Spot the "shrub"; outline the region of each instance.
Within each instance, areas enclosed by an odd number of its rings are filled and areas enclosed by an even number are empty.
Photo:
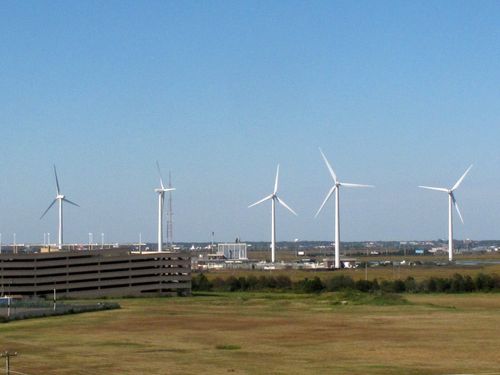
[[[214,290],[222,291],[225,290],[226,286],[226,284],[225,280],[220,277],[216,277],[212,282],[212,285]]]
[[[473,292],[475,289],[475,284],[471,276],[467,275],[464,279],[464,283],[463,287],[465,292]]]
[[[413,293],[417,291],[418,289],[417,283],[415,279],[413,277],[409,276],[408,276],[404,282],[404,285],[406,292],[411,292]]]
[[[452,278],[450,284],[450,292],[455,293],[460,293],[465,291],[465,280],[463,276],[457,273],[455,273]]]
[[[292,287],[292,283],[291,278],[285,275],[278,275],[276,278],[276,284],[277,288],[284,290],[291,289]]]
[[[436,281],[434,277],[432,277],[428,279],[423,281],[421,285],[423,285],[422,286],[421,290],[424,292],[428,292],[432,293],[437,291]]]
[[[192,278],[192,289],[195,291],[209,291],[211,290],[213,286],[212,284],[203,273],[200,273]]]
[[[231,277],[228,277],[225,283],[225,289],[231,292],[241,290],[241,286],[240,279],[237,278],[233,276],[229,276]]]
[[[298,282],[296,285],[296,289],[303,292],[308,293],[317,293],[321,292],[324,288],[324,286],[320,278],[316,276],[311,281],[307,278]]]
[[[496,274],[495,274],[491,277],[493,277],[494,283],[494,289],[498,291],[499,289],[500,291],[500,276]]]
[[[449,279],[441,278],[436,278],[436,291],[439,292],[449,292],[451,287],[451,282]]]
[[[373,290],[373,282],[369,280],[358,280],[357,282],[356,280],[355,286],[356,290],[363,292],[372,292]]]
[[[476,290],[481,291],[489,291],[495,288],[495,283],[493,277],[489,275],[483,273],[479,273],[475,278],[475,282]]]
[[[338,291],[348,289],[354,289],[355,287],[355,283],[351,277],[343,275],[340,275],[327,279],[325,283],[325,287],[327,291]]]
[[[253,275],[251,275],[247,277],[247,285],[249,290],[255,290],[259,289],[259,282],[258,278]]]

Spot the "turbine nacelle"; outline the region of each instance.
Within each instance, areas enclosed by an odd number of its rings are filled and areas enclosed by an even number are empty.
[[[156,188],[153,190],[159,194],[162,194],[166,192],[173,191],[177,190],[174,188]]]
[[[273,193],[254,203],[248,206],[248,208],[258,205],[268,200],[271,200],[276,201],[292,213],[297,216],[299,215],[282,200],[284,199],[279,198],[277,194],[279,179],[279,165],[278,163],[277,169],[274,188]]]
[[[366,188],[373,188],[373,185],[369,185],[349,183],[340,182],[337,177],[331,165],[323,152],[320,147],[320,152],[325,163],[329,171],[331,176],[334,183],[332,187],[327,194],[322,204],[316,213],[315,218],[320,213],[326,203],[330,198],[336,190],[339,190],[341,186],[347,187]]]
[[[457,181],[452,188],[443,188],[437,187],[423,186],[419,186],[419,188],[423,188],[424,189],[444,192],[448,194],[452,202],[451,202],[455,208],[457,212],[462,223],[464,223],[464,221],[454,194],[455,190],[460,186],[462,182],[473,166],[474,165],[470,165],[468,169],[465,172]]]

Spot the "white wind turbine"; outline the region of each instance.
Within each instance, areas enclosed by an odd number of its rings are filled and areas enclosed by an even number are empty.
[[[161,187],[154,190],[158,195],[158,251],[161,252],[163,243],[163,217],[164,195],[165,192],[177,190],[174,188],[165,188],[162,177],[160,167],[158,161],[156,163],[159,176],[160,180],[160,185]]]
[[[63,202],[66,202],[75,206],[80,207],[79,205],[69,200],[61,193],[57,174],[56,167],[57,166],[53,165],[56,184],[56,197],[49,206],[44,212],[39,219],[42,219],[45,215],[57,201],[59,205],[59,217],[58,238],[58,247],[61,251],[63,244]]]
[[[268,200],[271,200],[272,204],[271,221],[271,260],[273,264],[275,261],[276,228],[275,221],[275,213],[276,201],[286,208],[292,213],[297,216],[297,213],[292,209],[281,199],[277,196],[279,175],[279,163],[277,169],[274,188],[273,193],[258,201],[248,206],[248,208],[255,206]]]
[[[465,177],[473,166],[472,164],[459,179],[451,189],[434,187],[424,186],[419,186],[420,188],[439,191],[444,192],[448,194],[448,215],[449,225],[448,232],[449,239],[448,243],[449,261],[451,262],[453,259],[453,205],[454,206],[459,216],[462,223],[464,223],[463,218],[460,211],[454,195],[454,191],[459,187]]]
[[[371,188],[375,186],[371,185],[364,185],[360,184],[346,183],[338,181],[337,177],[333,169],[328,161],[326,157],[320,148],[320,152],[323,158],[333,180],[334,184],[330,190],[327,194],[322,204],[314,217],[317,217],[326,203],[335,191],[335,268],[340,268],[340,206],[339,208],[340,200],[339,202],[340,188],[341,186],[348,187]]]

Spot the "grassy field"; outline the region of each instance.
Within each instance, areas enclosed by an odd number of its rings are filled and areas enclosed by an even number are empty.
[[[118,301],[123,307],[119,310],[14,322],[0,325],[0,350],[18,351],[20,355],[12,360],[12,369],[27,374],[324,374],[461,374],[500,373],[500,294],[426,295],[405,295],[408,302],[395,298],[376,298],[364,295],[338,293],[317,295],[232,293],[200,295],[188,298],[128,299]]]
[[[376,277],[379,281],[384,280],[404,279],[411,276],[420,281],[428,278],[432,276],[437,277],[451,277],[453,274],[458,273],[464,276],[469,275],[473,276],[479,273],[500,274],[500,264],[490,264],[492,265],[470,266],[459,266],[455,265],[438,267],[434,266],[387,266],[369,267],[366,274],[368,279],[372,280]],[[241,270],[236,269],[216,270],[211,270],[204,274],[211,280],[217,277],[225,278],[229,276],[247,276],[252,275],[256,276],[265,275],[288,275],[294,281],[306,278],[312,278],[317,276],[323,279],[341,274],[351,276],[354,280],[365,279],[365,268],[358,268],[356,269],[344,269],[335,271],[331,270],[327,271],[303,270],[271,270],[267,271],[257,270]]]

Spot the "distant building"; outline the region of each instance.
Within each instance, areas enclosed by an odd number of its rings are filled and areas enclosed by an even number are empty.
[[[247,243],[235,242],[237,243],[222,243],[218,244],[217,256],[222,256],[226,259],[241,260],[249,259],[247,257]]]
[[[342,258],[340,261],[341,268],[356,268],[356,261],[358,261],[354,258]],[[324,258],[323,261],[324,266],[329,269],[333,269],[335,265],[335,259],[333,258]]]

